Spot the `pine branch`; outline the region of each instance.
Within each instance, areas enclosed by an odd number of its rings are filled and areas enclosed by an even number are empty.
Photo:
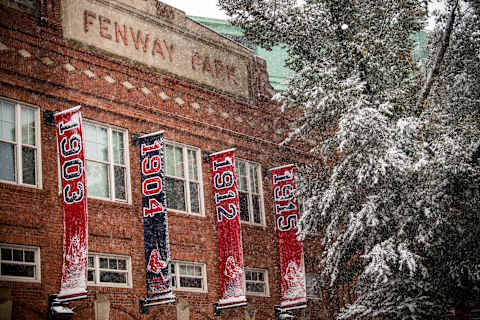
[[[452,31],[455,20],[456,14],[455,15],[458,5],[458,0],[457,0],[451,11],[442,37],[441,44],[436,57],[435,62],[433,67],[429,73],[424,87],[421,93],[417,104],[418,108],[417,111],[419,115],[424,111],[427,99],[431,91],[433,84],[439,73],[444,57],[449,45]]]

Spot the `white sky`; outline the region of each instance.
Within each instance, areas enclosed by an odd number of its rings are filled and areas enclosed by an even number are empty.
[[[217,7],[217,0],[159,0],[162,2],[170,5],[183,11],[188,15],[221,19],[227,19],[226,14]]]
[[[170,5],[184,11],[187,15],[213,18],[222,19],[226,20],[228,18],[224,12],[220,10],[217,6],[217,0],[160,0],[160,1]],[[430,4],[430,11],[434,8],[440,8],[442,7],[439,0],[437,0]],[[426,28],[430,30],[433,29],[433,21],[434,20],[430,19],[430,23]]]

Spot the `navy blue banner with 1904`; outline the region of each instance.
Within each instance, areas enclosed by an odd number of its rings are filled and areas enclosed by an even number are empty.
[[[166,205],[165,178],[165,167],[164,152],[163,131],[139,137],[140,145],[140,157],[141,179],[142,201],[142,213],[144,225],[145,254],[146,262],[146,272],[147,300],[170,300],[175,298],[172,293],[170,269],[170,254],[168,230],[168,221]]]

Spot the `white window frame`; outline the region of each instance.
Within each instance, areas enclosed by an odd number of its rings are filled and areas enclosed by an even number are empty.
[[[241,223],[260,226],[265,226],[265,214],[264,205],[263,190],[262,167],[259,163],[246,160],[239,158],[241,159],[235,159],[235,170],[239,170],[237,168],[238,162],[242,162],[246,164],[247,180],[247,188],[249,213],[249,221],[245,221],[241,219],[240,220]],[[258,185],[258,189],[260,216],[260,223],[254,223],[252,194],[254,194],[251,189],[251,184],[250,165],[253,165],[257,166],[257,175],[258,179],[257,183]],[[245,191],[238,189],[238,193],[239,192],[245,193]],[[238,181],[239,177],[237,177],[237,187],[238,185]]]
[[[269,285],[268,270],[264,269],[256,268],[250,268],[246,267],[245,270],[244,281],[245,279],[245,289],[246,295],[256,296],[269,297],[270,295],[269,289]],[[265,288],[265,292],[263,293],[255,292],[251,292],[247,290],[247,284],[248,282],[253,283],[260,283],[264,284]],[[247,272],[259,272],[263,273],[264,277],[264,281],[252,280],[246,280],[246,276]]]
[[[0,97],[0,99],[9,103],[14,104],[15,108],[15,142],[8,141],[0,138],[0,142],[6,142],[15,146],[15,167],[16,177],[15,181],[4,180],[0,180],[1,183],[5,183],[18,185],[33,188],[42,189],[42,166],[41,143],[40,108],[36,106],[3,97]],[[29,145],[25,145],[36,150],[35,155],[35,162],[36,178],[35,185],[27,184],[23,183],[22,149],[23,143],[22,144],[21,117],[21,107],[33,109],[35,116],[34,115],[35,129],[35,146]]]
[[[0,274],[0,280],[5,281],[26,282],[41,283],[41,270],[40,247],[12,244],[8,244],[0,243],[0,248],[14,249],[21,250],[34,251],[34,262],[18,262],[6,260],[5,261],[12,264],[31,265],[35,266],[35,275],[33,278],[17,276],[5,276]],[[3,262],[0,254],[0,263]]]
[[[131,192],[130,169],[129,142],[129,134],[127,129],[95,121],[88,119],[84,119],[82,124],[86,124],[101,127],[107,129],[107,137],[108,159],[107,161],[94,160],[88,159],[85,150],[85,161],[91,161],[96,163],[107,164],[108,168],[109,195],[109,198],[93,196],[88,194],[88,187],[87,189],[87,194],[88,198],[110,201],[114,202],[131,204],[132,199]],[[126,169],[125,176],[126,174],[125,191],[127,199],[125,200],[115,198],[114,166],[115,167],[113,156],[113,149],[112,130],[121,131],[123,135],[124,144],[125,148],[124,153],[125,165],[123,165]],[[83,132],[83,137],[85,145],[85,132]],[[88,180],[86,185],[88,186]]]
[[[183,291],[207,293],[208,292],[207,283],[206,265],[203,263],[174,260],[170,262],[174,267],[175,272],[171,273],[171,277],[175,279],[175,286],[173,286],[173,280],[172,285],[173,290]],[[180,278],[181,276],[179,270],[180,265],[200,266],[202,271],[202,277],[196,276],[187,276],[193,278],[202,278],[202,288],[180,287]]]
[[[168,176],[165,168],[165,177],[184,181],[184,193],[186,205],[186,212],[178,209],[170,208],[167,200],[167,209],[177,212],[184,213],[191,215],[198,216],[205,216],[204,204],[203,195],[203,177],[202,173],[201,152],[199,148],[192,146],[167,140],[165,140],[165,151],[164,155],[166,164],[166,145],[182,148],[184,163],[183,170],[184,168],[184,178],[173,176]],[[200,213],[195,213],[191,211],[190,190],[190,184],[191,180],[189,176],[188,163],[188,154],[187,150],[195,151],[196,157],[196,163],[198,172],[199,196],[199,207]],[[198,181],[191,181],[196,183]],[[168,188],[166,192],[168,193]]]
[[[89,252],[87,257],[94,257],[94,268],[87,267],[88,271],[93,270],[94,272],[94,281],[88,281],[87,284],[89,286],[108,287],[125,288],[132,288],[132,266],[131,257],[127,255],[108,254],[102,253]],[[125,284],[120,283],[104,282],[100,282],[100,271],[106,271],[122,273],[126,273],[127,277],[127,283]],[[100,258],[104,258],[109,259],[113,258],[126,260],[126,265],[127,269],[126,271],[115,269],[100,269]]]

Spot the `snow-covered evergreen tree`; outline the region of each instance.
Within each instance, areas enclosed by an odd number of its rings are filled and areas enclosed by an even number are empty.
[[[415,44],[412,35],[422,30],[426,22],[428,1],[414,0],[382,0],[370,1],[348,0],[219,0],[219,4],[232,16],[232,22],[242,27],[246,36],[267,48],[279,43],[288,47],[289,57],[287,64],[296,74],[289,82],[288,89],[277,96],[285,107],[297,109],[297,128],[288,139],[322,140],[309,151],[324,161],[301,167],[298,192],[306,202],[304,215],[301,222],[301,237],[317,232],[322,234],[325,251],[322,262],[324,284],[334,288],[345,282],[355,282],[356,301],[340,312],[340,319],[383,317],[387,319],[439,319],[445,316],[447,308],[460,305],[473,295],[480,282],[480,20],[477,0],[445,0],[445,12],[438,14],[437,27],[429,36],[429,57],[423,67],[411,57]]]

